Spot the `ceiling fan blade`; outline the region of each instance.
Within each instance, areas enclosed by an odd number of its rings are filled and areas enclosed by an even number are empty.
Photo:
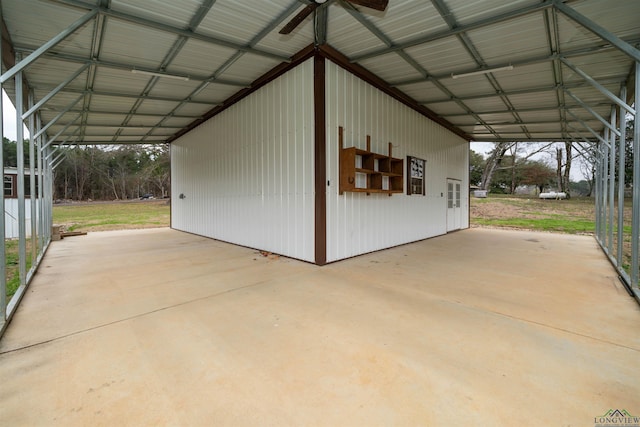
[[[290,33],[308,16],[318,7],[318,4],[312,3],[307,6],[290,20],[279,32],[281,34],[285,34],[285,35]]]
[[[362,6],[376,10],[380,11],[384,11],[386,9],[389,0],[346,0],[353,4]]]

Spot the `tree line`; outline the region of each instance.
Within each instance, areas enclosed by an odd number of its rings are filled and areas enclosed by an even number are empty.
[[[54,157],[62,154],[61,160],[53,172],[53,200],[124,200],[150,196],[161,198],[170,197],[170,157],[168,144],[154,145],[87,146],[60,147]],[[10,167],[17,167],[17,143],[4,138],[3,143],[4,165]],[[29,167],[29,140],[24,140],[24,159],[25,168]]]
[[[494,148],[489,152],[486,158],[481,154],[470,151],[470,184],[491,192],[513,194],[522,186],[535,186],[538,193],[548,190],[566,193],[568,197],[575,195],[591,196],[595,183],[595,173],[596,149],[594,145],[581,142],[567,143],[533,143],[502,142],[494,144]],[[625,161],[624,176],[626,186],[630,187],[632,182],[633,162],[633,142],[634,120],[627,120],[626,137],[624,144]],[[577,167],[585,179],[578,182],[571,182],[571,169]],[[616,149],[616,176],[618,176],[618,151]]]
[[[574,153],[574,149],[570,143],[560,145],[556,144],[533,144],[513,142],[501,142],[496,144],[485,159],[481,154],[470,151],[470,183],[490,192],[514,194],[519,187],[524,186],[535,187],[537,193],[549,190],[570,193],[570,176]],[[545,153],[549,154],[546,159],[541,155]],[[554,159],[553,164],[550,159]]]

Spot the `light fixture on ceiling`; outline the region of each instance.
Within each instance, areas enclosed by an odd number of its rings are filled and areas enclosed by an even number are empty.
[[[161,77],[170,78],[180,80],[189,81],[189,77],[188,76],[184,76],[168,74],[159,72],[154,72],[135,69],[132,69],[131,72],[135,74],[140,74]]]
[[[451,74],[451,77],[454,79],[472,76],[485,74],[502,71],[506,71],[513,70],[514,66],[513,65],[509,65],[509,66],[480,70],[472,72],[460,74]]]

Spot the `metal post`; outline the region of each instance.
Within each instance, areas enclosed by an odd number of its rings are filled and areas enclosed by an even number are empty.
[[[52,212],[53,204],[53,173],[48,162],[44,161],[44,166],[46,169],[46,175],[45,175],[47,182],[46,187],[45,185],[47,204],[46,206],[47,210],[47,227],[45,228],[47,237],[47,242],[49,242],[51,238],[51,228],[53,224],[53,218],[52,220],[53,210]],[[50,151],[50,148],[47,148],[47,151]],[[47,153],[45,152],[43,155]]]
[[[597,237],[600,242],[603,243],[603,236],[606,229],[606,224],[603,213],[604,213],[603,198],[604,188],[603,179],[604,171],[604,167],[606,163],[606,157],[605,150],[606,146],[603,144],[599,144],[599,161],[598,182],[598,192],[596,198],[598,202],[598,212],[600,223],[599,233]]]
[[[620,110],[620,140],[619,144],[618,179],[618,230],[617,234],[618,238],[617,253],[617,264],[621,269],[623,265],[623,251],[624,229],[624,210],[625,188],[625,156],[626,134],[626,114],[621,107]],[[621,98],[626,100],[626,87],[623,85],[621,92]]]
[[[611,224],[607,222],[608,194],[608,182],[607,180],[609,172],[609,159],[610,151],[609,146],[603,145],[602,167],[601,180],[602,184],[601,189],[602,190],[601,197],[601,214],[604,227],[601,228],[601,234],[599,237],[602,245],[606,247],[606,238]],[[604,128],[604,139],[608,141],[609,139],[609,132],[608,128]]]
[[[23,143],[24,137],[22,117],[23,111],[23,80],[22,71],[18,71],[15,75],[16,110],[17,144],[17,177],[18,209],[19,259],[19,271],[20,285],[26,285],[26,247],[25,208],[24,161],[24,147]]]
[[[35,150],[35,144],[32,136],[35,134],[35,119],[33,114],[31,114],[28,121],[29,125],[29,132],[30,136],[29,141],[29,180],[30,184],[29,199],[30,208],[31,248],[31,265],[35,267],[37,260],[37,248],[36,207],[37,200],[36,193],[36,185]],[[32,108],[34,104],[34,97],[33,90],[30,90],[28,96],[28,104],[29,108]]]
[[[595,235],[597,240],[600,240],[600,229],[602,228],[602,224],[600,212],[600,196],[601,192],[600,179],[600,174],[602,162],[602,145],[598,144],[595,148],[595,156],[596,166],[594,179],[595,187],[595,208],[596,226],[596,230]]]
[[[52,186],[50,178],[50,173],[49,162],[45,159],[50,148],[44,148],[43,146],[42,151],[43,173],[43,198],[44,196],[43,205],[43,215],[45,220],[44,225],[44,239],[47,244],[50,243],[52,222],[52,209],[50,209],[50,189]]]
[[[637,108],[636,108],[633,145],[633,188],[632,219],[631,266],[630,276],[632,289],[638,291],[639,262],[640,214],[640,127],[638,119]],[[640,100],[640,61],[636,61],[635,66],[635,95],[636,107],[638,106],[638,100]]]
[[[2,213],[0,216],[0,326],[0,333],[3,331],[7,318],[7,301],[6,297],[7,291],[6,280],[5,229],[5,224],[4,207],[5,203],[4,196],[4,170],[3,171],[3,191],[0,192],[0,206],[2,206]],[[3,105],[2,94],[3,86],[0,84],[0,166],[4,169],[4,161],[3,155],[4,141],[3,114]],[[0,33],[1,35],[4,23],[1,4],[0,5]],[[3,43],[0,42],[0,58],[2,58],[2,49]],[[2,68],[0,65],[0,77],[2,74]]]
[[[44,249],[44,210],[43,187],[44,183],[43,180],[44,176],[43,163],[42,142],[43,136],[36,137],[37,159],[37,166],[38,174],[37,178],[38,182],[38,193],[37,197],[38,203],[38,225],[39,247],[42,252]],[[42,121],[39,113],[36,117],[36,128],[40,129],[42,125]]]
[[[615,193],[615,171],[616,137],[616,133],[610,130],[609,132],[611,149],[610,147],[609,181],[608,183],[609,195],[609,227],[608,242],[607,246],[609,254],[613,256],[614,214],[615,203],[614,199]],[[617,119],[616,114],[616,107],[612,105],[611,112],[611,123],[612,127],[616,126]],[[619,223],[617,227],[621,227]]]

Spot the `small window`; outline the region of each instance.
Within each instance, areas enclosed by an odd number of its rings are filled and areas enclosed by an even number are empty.
[[[14,197],[14,177],[10,175],[4,175],[4,196],[7,197]]]
[[[426,160],[410,156],[407,156],[407,195],[425,195],[425,168]]]

